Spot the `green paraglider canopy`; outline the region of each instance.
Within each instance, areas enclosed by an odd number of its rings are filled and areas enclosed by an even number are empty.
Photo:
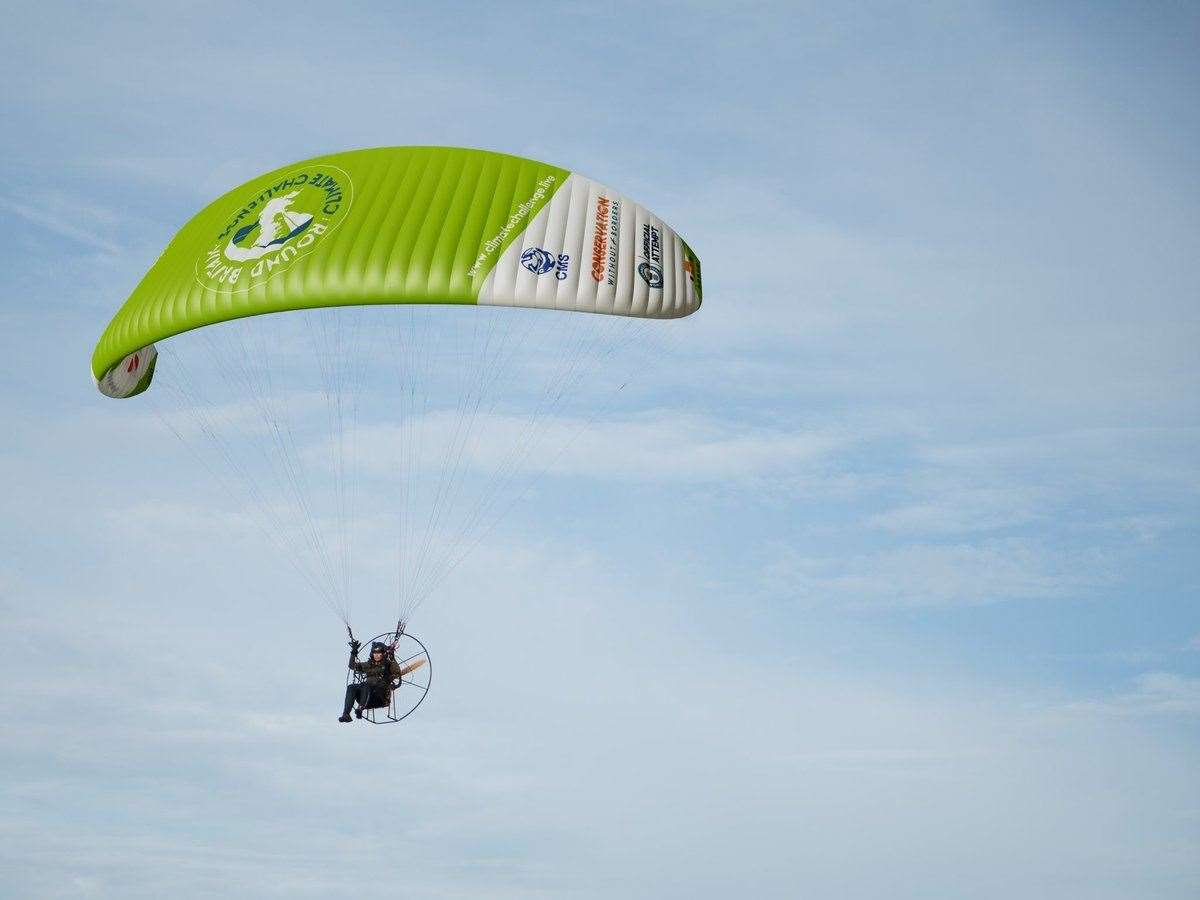
[[[641,205],[596,182],[562,168],[514,156],[480,150],[433,147],[399,147],[338,152],[278,169],[236,188],[208,206],[181,229],[108,326],[94,351],[91,368],[100,390],[110,397],[130,397],[148,388],[156,365],[156,342],[188,330],[243,317],[307,308],[406,303],[503,305],[650,318],[675,318],[695,312],[701,301],[700,265],[694,253],[675,232]]]

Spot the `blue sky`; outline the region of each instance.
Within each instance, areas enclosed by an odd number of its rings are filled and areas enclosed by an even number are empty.
[[[1198,13],[1186,4],[655,4],[439,5],[423,10],[368,4],[74,6],[43,2],[9,13],[3,35],[0,340],[8,388],[0,399],[0,675],[0,896],[331,896],[380,876],[402,897],[1195,897],[1200,881],[1200,622],[1196,555],[1200,485]],[[594,451],[558,468],[421,611],[418,631],[438,659],[436,689],[412,725],[388,734],[334,724],[343,666],[340,625],[251,539],[229,541],[231,512],[144,407],[114,405],[94,392],[86,366],[98,333],[177,228],[209,199],[263,171],[326,151],[406,143],[481,146],[555,162],[627,191],[681,230],[704,261],[706,306],[680,332],[666,376],[588,434]]]

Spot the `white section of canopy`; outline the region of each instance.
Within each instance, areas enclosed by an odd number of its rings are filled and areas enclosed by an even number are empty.
[[[111,398],[122,399],[131,396],[141,382],[150,366],[154,364],[158,354],[155,345],[151,344],[132,353],[123,358],[118,365],[114,367],[101,378],[96,381],[97,386],[101,393]]]
[[[521,236],[506,249],[487,278],[478,295],[479,304],[566,310],[651,318],[677,318],[694,312],[700,304],[691,278],[684,265],[685,255],[682,241],[674,231],[642,205],[586,177],[572,173],[547,205],[530,221]],[[619,238],[614,249],[605,241],[605,251],[617,253],[616,284],[593,277],[592,264],[598,222],[611,222],[613,216],[619,216]],[[569,259],[566,278],[558,279],[555,269],[539,275],[521,264],[524,252],[536,248],[555,255],[565,254]],[[647,261],[642,251],[644,226],[656,229],[661,238],[661,261]],[[637,270],[642,262],[651,262],[662,270],[662,285],[654,288]],[[607,215],[597,213],[601,197],[611,204]]]

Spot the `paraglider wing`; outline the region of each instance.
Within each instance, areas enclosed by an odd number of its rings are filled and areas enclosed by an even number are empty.
[[[432,147],[399,147],[341,152],[278,169],[244,184],[212,203],[183,227],[108,326],[94,351],[91,370],[100,390],[110,397],[127,398],[148,389],[154,374],[157,341],[199,327],[248,316],[318,307],[411,303],[503,305],[653,318],[676,318],[697,310],[702,297],[699,260],[684,241],[645,207],[595,181],[556,166],[490,151]]]

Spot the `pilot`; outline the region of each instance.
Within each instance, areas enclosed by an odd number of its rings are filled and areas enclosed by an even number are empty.
[[[357,640],[352,640],[348,668],[362,674],[362,678],[347,686],[343,712],[338,722],[351,722],[351,709],[355,706],[355,716],[361,719],[364,709],[389,706],[391,697],[392,684],[414,667],[403,667],[397,663],[386,645],[377,641],[372,644],[369,660],[359,661],[357,657],[360,644]]]

